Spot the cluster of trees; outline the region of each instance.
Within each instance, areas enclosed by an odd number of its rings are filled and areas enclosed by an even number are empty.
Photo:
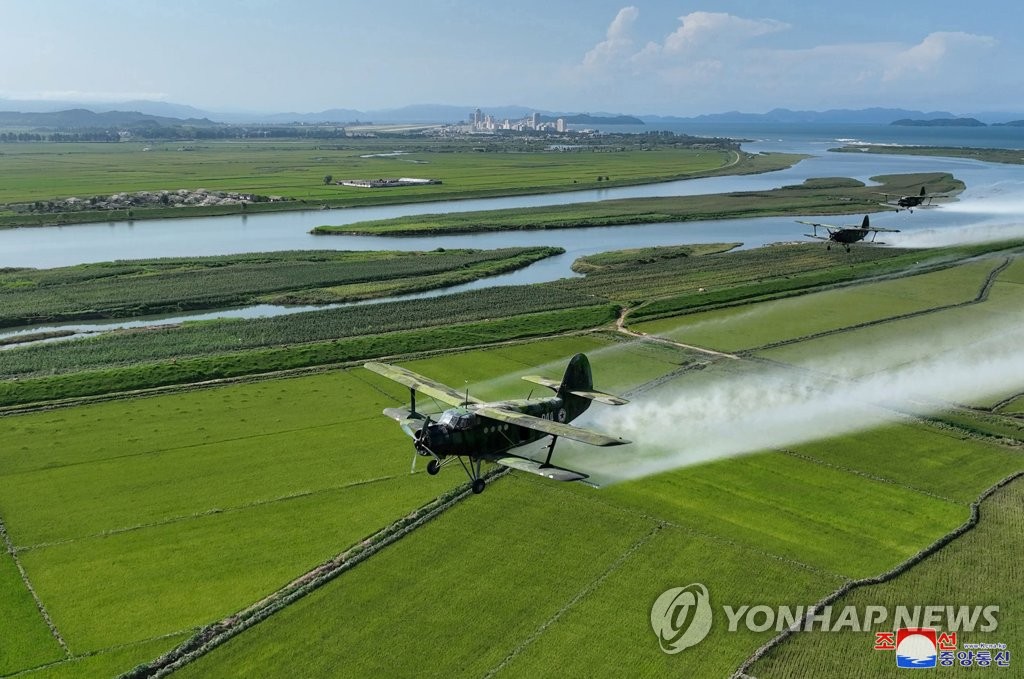
[[[94,131],[41,133],[35,132],[0,132],[0,143],[49,141],[54,142],[75,142],[79,141],[100,142],[116,142],[120,140],[120,136],[116,131],[106,130],[92,130]]]

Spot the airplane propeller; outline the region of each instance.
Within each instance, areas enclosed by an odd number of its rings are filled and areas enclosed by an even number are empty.
[[[427,430],[431,423],[429,413],[425,418],[424,422],[420,429],[415,433],[414,440],[414,452],[412,460],[410,474],[415,473],[416,460],[422,450],[432,454],[425,440],[427,437]]]

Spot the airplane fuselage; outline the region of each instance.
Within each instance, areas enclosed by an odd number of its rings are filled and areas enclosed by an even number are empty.
[[[426,425],[414,436],[416,451],[422,455],[442,458],[450,456],[489,457],[539,440],[549,434],[530,428],[477,415],[472,404],[444,411],[437,421]],[[542,399],[527,399],[511,400],[488,404],[514,414],[518,413],[566,424],[574,418],[567,410],[562,398],[556,396]]]
[[[835,242],[846,244],[857,242],[863,240],[866,236],[869,230],[856,227],[839,229],[830,232],[829,239]]]

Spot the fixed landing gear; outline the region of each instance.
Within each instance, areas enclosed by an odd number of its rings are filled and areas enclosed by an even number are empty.
[[[426,469],[428,474],[432,476],[437,475],[441,470],[453,457],[457,459],[466,472],[470,482],[471,489],[474,494],[478,494],[482,493],[486,486],[481,469],[483,460],[479,458],[468,457],[468,462],[461,456],[449,456],[442,460],[436,457],[432,458],[427,464]]]
[[[482,493],[486,485],[481,473],[482,459],[470,457],[468,466],[460,456],[459,461],[462,465],[470,480],[473,493],[478,494]]]

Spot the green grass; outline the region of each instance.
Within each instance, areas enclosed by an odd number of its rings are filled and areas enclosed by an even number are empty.
[[[896,146],[874,145],[852,146],[830,149],[830,151],[862,153],[870,153],[943,157],[965,158],[987,162],[1015,164],[1024,164],[1024,154],[1015,149],[997,149],[962,147]]]
[[[436,250],[431,252],[349,251],[300,251],[191,258],[173,258],[96,263],[50,269],[19,269],[0,273],[0,326],[86,319],[121,317],[245,305],[260,301],[281,301],[292,303],[352,301],[405,292],[414,292],[461,283],[520,268],[563,251],[557,248],[507,248],[496,250]]]
[[[718,574],[710,577],[709,586],[720,594],[752,560],[774,576],[792,576],[793,590],[808,586],[823,590],[834,585],[815,584],[821,577],[743,550],[657,526],[655,521],[594,500],[594,495],[566,493],[549,484],[513,476],[487,490],[488,503],[466,503],[378,556],[367,567],[355,570],[184,669],[181,676],[283,676],[299,664],[306,676],[332,676],[340,666],[355,675],[422,676],[482,676],[500,666],[507,656],[520,651],[501,672],[534,677],[540,668],[574,667],[569,676],[591,675],[602,659],[625,653],[633,674],[649,675],[672,666],[647,630],[649,603],[666,587],[689,582],[688,577],[706,576],[714,552]],[[713,658],[702,655],[701,669],[720,669],[739,658],[750,639],[735,639],[732,653]],[[554,649],[546,642],[550,633],[568,641]],[[474,630],[473,634],[447,634],[453,629]],[[428,579],[431,573],[445,574],[441,580]],[[589,649],[585,652],[567,653],[567,648]],[[748,594],[757,585],[748,579]],[[436,651],[443,637],[443,652]]]
[[[23,552],[22,557],[42,598],[49,601],[50,612],[73,652],[80,653],[185,630],[218,619],[253,602],[425,502],[459,479],[453,475],[437,480],[405,475],[378,482],[333,489],[323,489],[301,496],[182,520],[105,537],[91,537]],[[408,468],[407,453],[391,469]],[[252,462],[266,466],[266,458],[254,458]],[[335,468],[344,468],[344,461],[334,460]]]
[[[346,140],[340,144],[311,141],[207,141],[194,143],[44,144],[4,144],[0,165],[0,204],[55,200],[70,197],[88,198],[122,192],[198,189],[235,191],[290,198],[284,202],[247,205],[245,212],[401,203],[576,190],[645,183],[708,175],[766,171],[791,166],[800,156],[752,156],[727,149],[699,150],[634,139],[595,145],[574,154],[543,151],[543,146],[518,148],[515,141],[495,145],[491,152],[474,152],[472,146],[428,139]],[[0,225],[63,223],[128,218],[125,210],[59,213],[17,214],[10,210],[0,210]],[[323,184],[326,174],[336,179],[410,176],[440,179],[443,184],[392,189],[365,189]],[[133,208],[134,219],[243,212],[240,206],[198,208]],[[409,153],[399,158],[361,156],[402,149]]]
[[[60,660],[65,654],[51,633],[24,583],[11,554],[5,550],[0,557],[0,609],[3,615],[3,642],[0,646],[0,676],[5,676],[27,667],[33,667]]]
[[[553,206],[410,216],[338,226],[318,226],[313,233],[354,233],[380,235],[414,235],[528,229],[576,228],[618,225],[801,214],[846,214],[878,211],[878,190],[898,193],[923,184],[940,191],[958,191],[964,188],[963,183],[944,173],[874,176],[881,186],[868,186],[856,180],[840,178],[807,180],[803,185],[782,187],[772,190],[669,197],[631,198]]]
[[[591,306],[604,300],[576,292],[548,290],[538,286],[506,286],[408,301],[349,306],[266,318],[217,320],[185,323],[179,326],[145,329],[130,329],[75,341],[15,348],[0,353],[0,376],[31,376],[100,368],[172,358],[177,359],[219,353],[235,353],[243,350],[336,340],[509,318],[541,312]]]
[[[80,655],[52,665],[28,671],[21,675],[30,679],[87,679],[117,677],[139,664],[147,661],[173,647],[186,638],[182,635],[171,636],[118,647],[103,652]]]
[[[792,446],[793,450],[808,457],[843,468],[859,470],[890,482],[964,503],[972,502],[992,482],[1022,468],[1021,453],[1011,447],[1001,447],[968,438],[962,432],[945,430],[919,424],[885,426],[849,435]],[[899,455],[892,455],[893,450],[901,451]]]
[[[897,276],[943,268],[971,257],[992,253],[1014,253],[1020,246],[1019,242],[922,250],[904,250],[893,248],[857,248],[839,258],[833,253],[811,244],[776,245],[693,259],[690,271],[681,271],[673,287],[668,285],[641,296],[642,288],[636,292],[638,301],[651,300],[629,313],[633,321],[651,320],[684,314],[700,309],[709,310],[720,306],[741,305],[804,293],[818,287],[847,283],[860,279]],[[595,278],[593,290],[613,299],[624,299],[638,284],[629,280],[630,268],[624,267],[617,277],[607,279]],[[645,277],[653,277],[652,285],[657,286],[660,272],[655,269],[649,272],[641,271],[634,274],[643,282]],[[563,287],[571,288],[582,283],[569,281]]]
[[[977,491],[1021,466],[1019,453],[954,430],[910,421],[791,447],[795,453],[764,452],[682,468],[604,488],[560,485],[514,473],[327,585],[228,642],[181,672],[186,676],[332,676],[342,667],[355,674],[478,676],[494,669],[529,677],[552,667],[582,677],[619,658],[639,675],[725,675],[771,634],[726,633],[722,619],[698,651],[668,657],[660,652],[647,620],[651,603],[665,588],[700,581],[710,586],[713,604],[811,603],[849,578],[875,575],[911,556],[962,522]],[[119,644],[152,642],[153,656],[168,646],[156,638],[182,634],[240,609],[464,479],[457,467],[437,476],[409,475],[410,442],[379,410],[406,402],[408,391],[359,369],[1,418],[5,446],[0,451],[0,511],[30,577],[75,656],[96,651],[113,666]],[[680,386],[713,385],[722,375],[750,376],[751,364],[596,333],[454,353],[451,348],[520,332],[544,333],[593,312],[607,320],[613,307],[602,304],[458,325],[348,339],[368,357],[433,342],[450,353],[401,362],[420,372],[486,399],[522,396],[536,388],[518,379],[527,372],[559,378],[569,355],[582,349],[593,359],[596,388],[620,393],[650,380],[666,380],[633,400],[660,405]],[[1001,278],[988,302],[942,312],[941,317],[984,339],[991,328],[978,320],[1012,315],[1020,285]],[[870,353],[860,334],[873,329],[901,361],[921,354],[921,342],[897,342],[906,324],[939,353],[955,343],[909,319],[842,333],[843,339]],[[597,471],[608,453],[629,464],[655,452],[644,448],[576,451],[560,442],[557,462]],[[916,290],[921,299],[948,286],[950,298],[977,289],[978,273],[935,280]],[[801,342],[800,362],[829,359],[836,349],[819,341]],[[774,269],[755,270],[741,257],[734,260],[738,284]],[[651,253],[634,253],[603,264],[607,271],[632,266]],[[270,354],[251,352],[233,368],[270,364]],[[997,555],[1003,570],[983,572],[1013,583],[1012,560]],[[601,429],[606,408],[595,405],[588,424]],[[694,264],[731,254],[655,261]],[[225,356],[179,360],[178,365],[206,359],[223,369]],[[313,352],[312,346],[263,350]],[[699,451],[701,441],[678,441]]]
[[[83,371],[25,379],[17,378],[0,382],[0,405],[13,405],[105,394],[302,368],[337,364],[384,356],[429,351],[447,352],[461,348],[526,338],[541,337],[583,330],[610,323],[616,315],[617,306],[601,305],[512,316],[504,319],[455,324],[447,327],[436,327],[327,341],[181,359],[172,358],[165,361]]]
[[[628,668],[629,676],[689,676],[726,677],[749,654],[749,650],[768,640],[770,633],[728,632],[721,605],[739,606],[753,601],[769,605],[814,599],[840,585],[838,578],[801,567],[750,548],[672,526],[664,526],[654,538],[533,642],[500,675],[525,678],[544,675],[557,665],[560,676],[585,678],[600,674],[604,668]],[[697,646],[676,655],[663,655],[650,628],[649,607],[662,591],[694,582],[702,583],[708,588],[716,616],[710,634]]]
[[[972,262],[929,273],[814,293],[755,305],[739,306],[636,324],[633,329],[693,344],[728,351],[751,349],[783,340],[826,332],[938,307],[966,302],[975,298],[989,273],[999,264],[999,259]]]
[[[1024,596],[1020,587],[1019,556],[1024,548],[1024,483],[1019,479],[997,492],[982,504],[979,524],[972,530],[932,556],[885,584],[855,589],[832,606],[855,605],[862,617],[865,606],[887,606],[891,612],[897,605],[999,605],[998,628],[994,631],[959,632],[957,636],[958,650],[963,650],[963,643],[1005,643],[1012,654],[1010,668],[1017,666],[1024,637],[1019,621],[1024,611]],[[813,632],[794,635],[756,664],[750,673],[765,679],[814,676],[841,676],[855,678],[904,676],[905,672],[896,668],[894,651],[873,651],[874,637],[872,632],[827,633]],[[944,675],[960,677],[976,675],[985,671],[957,666],[937,668]],[[994,664],[986,670],[1006,674],[1005,668],[996,668]],[[872,631],[892,630],[890,622]]]
[[[609,500],[623,503],[695,531],[716,535],[761,549],[847,578],[867,576],[891,567],[966,518],[966,506],[934,498],[887,483],[872,480],[779,453],[765,453],[696,466],[608,488],[605,492]]]
[[[115,649],[127,644],[185,632],[245,606],[463,480],[453,472],[434,478],[422,472],[409,476],[410,441],[380,410],[404,402],[407,392],[385,393],[378,388],[376,375],[358,368],[321,375],[232,386],[149,398],[125,400],[3,418],[5,445],[0,451],[0,510],[22,562],[76,659],[52,670],[85,676],[101,662],[80,657],[98,651],[114,665],[128,656]],[[530,346],[495,349],[493,367],[520,368],[528,358],[561,362],[577,349],[598,352],[610,342],[597,337],[533,342]],[[49,633],[25,592],[15,597],[20,580],[4,571],[3,616],[16,615],[28,635],[34,624],[43,648]],[[47,660],[37,654],[30,657],[14,656],[12,670],[38,666]]]

